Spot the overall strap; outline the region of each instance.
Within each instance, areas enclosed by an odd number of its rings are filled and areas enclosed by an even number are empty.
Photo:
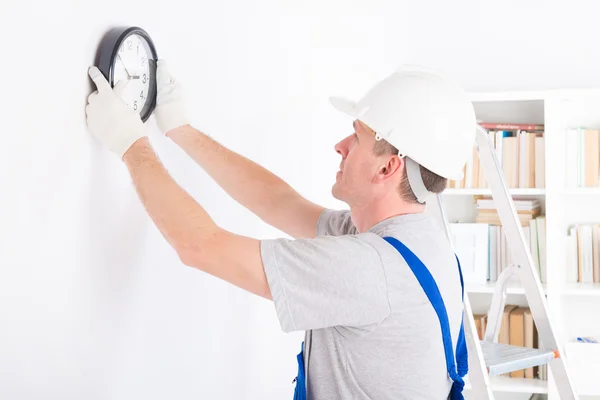
[[[297,375],[293,382],[296,384],[294,392],[293,400],[306,400],[307,395],[306,390],[306,381],[304,361],[304,350],[305,344],[303,340],[301,347],[301,352],[297,355],[298,371]]]
[[[440,323],[445,354],[447,371],[453,383],[449,398],[450,400],[463,399],[462,393],[464,386],[464,382],[462,378],[468,371],[468,356],[464,334],[464,325],[462,320],[457,342],[456,355],[456,360],[452,345],[451,331],[448,317],[445,305],[436,283],[431,274],[419,258],[401,242],[394,238],[390,237],[382,238],[392,245],[403,257],[414,274],[423,289],[434,309],[438,317]],[[464,302],[464,283],[460,263],[456,256],[459,271],[462,293],[462,299]]]

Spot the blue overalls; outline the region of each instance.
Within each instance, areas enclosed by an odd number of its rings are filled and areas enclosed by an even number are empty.
[[[462,393],[464,386],[463,377],[468,373],[468,355],[464,333],[464,325],[462,320],[457,343],[456,356],[452,348],[452,341],[449,321],[443,300],[434,279],[428,270],[418,257],[402,243],[393,237],[383,237],[389,243],[401,254],[416,277],[436,312],[440,322],[448,375],[453,381],[448,400],[460,400],[464,398]],[[297,357],[298,365],[298,374],[295,380],[296,384],[294,400],[306,400],[306,384],[303,354],[304,344],[303,342],[301,350]],[[464,283],[460,263],[457,256],[458,267],[462,291],[462,298],[464,302]]]

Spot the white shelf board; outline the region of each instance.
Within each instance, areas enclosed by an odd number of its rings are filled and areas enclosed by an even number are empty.
[[[496,282],[489,282],[485,284],[475,285],[471,285],[467,284],[466,289],[467,293],[482,294],[488,293],[489,294],[493,294],[496,286]],[[520,284],[512,284],[510,282],[506,292],[508,294],[525,294],[524,289]],[[546,284],[542,282],[542,288],[544,293],[546,293]]]
[[[597,392],[578,392],[577,394],[581,397],[596,397],[600,396],[600,391],[595,391]]]
[[[578,187],[576,188],[567,188],[563,189],[562,193],[566,195],[600,195],[600,187]]]
[[[600,283],[567,283],[563,289],[562,294],[570,296],[596,296],[600,297]]]
[[[487,195],[492,196],[491,189],[475,188],[446,188],[442,194],[445,195]],[[514,188],[508,190],[511,195],[546,195],[546,190],[542,188],[541,189],[533,188],[524,188],[520,189]]]
[[[543,100],[553,98],[569,98],[594,97],[600,95],[600,88],[583,88],[579,89],[554,89],[531,91],[506,91],[484,92],[470,92],[469,95],[470,99],[475,102],[488,101],[516,101],[539,100]]]
[[[547,381],[545,381],[538,379],[512,378],[504,376],[495,376],[490,378],[490,383],[493,391],[517,393],[548,393],[548,388]],[[471,389],[471,384],[466,382],[465,389]]]

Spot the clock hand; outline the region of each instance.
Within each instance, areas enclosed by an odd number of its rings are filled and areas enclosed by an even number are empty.
[[[121,61],[123,66],[128,76],[129,80],[131,79],[131,75],[126,67],[124,62],[119,54],[117,52],[117,56]]]

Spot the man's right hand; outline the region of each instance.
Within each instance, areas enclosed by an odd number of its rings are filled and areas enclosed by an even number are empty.
[[[186,113],[182,90],[180,83],[172,76],[164,60],[157,60],[157,96],[156,107],[154,112],[157,124],[162,134],[166,135],[167,133],[176,128],[189,124]]]

